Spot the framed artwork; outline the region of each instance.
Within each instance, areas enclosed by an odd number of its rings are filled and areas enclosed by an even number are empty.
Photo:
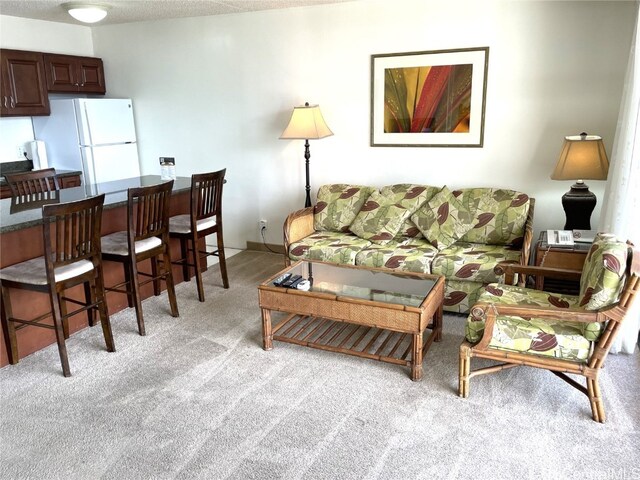
[[[489,47],[371,55],[371,146],[444,147],[483,147],[486,90]]]

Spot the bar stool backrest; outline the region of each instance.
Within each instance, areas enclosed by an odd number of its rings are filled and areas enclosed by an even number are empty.
[[[13,197],[25,195],[32,195],[47,192],[51,192],[60,190],[58,179],[56,173],[55,168],[48,168],[24,173],[6,174],[4,175],[11,190]]]
[[[217,217],[221,215],[222,193],[226,168],[216,172],[197,174],[192,174],[191,187],[191,205],[192,229],[194,229],[197,221],[215,216]],[[221,218],[217,218],[219,224]]]
[[[60,204],[47,205],[43,206],[43,227],[45,258],[47,265],[47,273],[52,275],[49,280],[53,280],[53,272],[55,268],[83,260],[89,260],[96,265],[100,261],[101,247],[100,237],[102,220],[102,215],[105,193],[85,200]]]
[[[163,241],[168,240],[168,230],[170,199],[174,181],[173,180],[161,184],[144,187],[129,188],[128,193],[128,235],[131,248],[135,242],[152,237],[162,237]]]

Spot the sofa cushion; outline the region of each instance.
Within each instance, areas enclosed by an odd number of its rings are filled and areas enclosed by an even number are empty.
[[[442,275],[449,279],[472,282],[489,283],[501,281],[501,277],[495,274],[494,267],[500,262],[507,262],[518,263],[520,259],[520,251],[503,245],[488,245],[459,242],[439,252],[431,266],[432,273]]]
[[[474,212],[473,226],[459,239],[466,242],[505,245],[522,245],[524,229],[529,209],[530,201],[528,195],[513,190],[485,188],[459,189],[458,200],[470,210]]]
[[[380,190],[385,197],[393,197],[394,203],[398,203],[411,211],[411,215],[423,204],[439,192],[441,188],[427,185],[409,184],[395,184],[382,187]],[[401,241],[407,238],[421,238],[422,234],[414,222],[408,217],[402,225],[395,239]]]
[[[409,238],[400,242],[395,240],[384,245],[370,245],[359,252],[356,256],[356,264],[369,267],[381,267],[418,273],[431,273],[430,267],[431,263],[437,252],[437,249],[424,239]]]
[[[349,228],[350,231],[361,238],[365,239],[377,244],[383,245],[389,242],[395,237],[404,221],[407,219],[412,212],[400,204],[395,202],[393,197],[387,197],[375,190],[364,204]]]
[[[468,313],[472,306],[476,303],[479,296],[484,290],[485,284],[477,282],[463,281],[447,278],[445,285],[445,295],[443,303],[444,310],[451,312]]]
[[[415,214],[411,216],[411,220],[416,224],[426,239],[439,250],[441,250],[453,244],[460,238],[472,227],[471,220],[472,213],[461,203],[457,199],[445,185],[434,197],[417,210]]]
[[[556,320],[501,315],[497,317],[490,346],[501,350],[530,353],[576,361],[584,361],[588,357],[591,341],[596,340],[600,334],[600,330],[586,329],[582,323]],[[520,304],[550,308],[577,308],[579,296],[550,293],[537,290],[498,284],[489,284],[477,301],[493,304]],[[484,318],[470,314],[465,325],[465,336],[469,342],[476,343],[481,339],[484,332]]]
[[[297,242],[291,244],[289,250],[289,257],[293,260],[302,260],[300,259],[323,261],[342,264],[355,264],[356,253],[372,244],[368,241],[348,233],[332,232],[317,232]]]
[[[611,234],[598,233],[585,260],[580,283],[580,306],[584,306],[588,310],[596,310],[610,305],[618,301],[621,292],[624,286],[628,249],[626,243],[621,241]]]
[[[342,184],[322,185],[318,192],[316,205],[314,207],[314,231],[348,232],[349,226],[353,221],[367,199],[375,189],[371,187]]]

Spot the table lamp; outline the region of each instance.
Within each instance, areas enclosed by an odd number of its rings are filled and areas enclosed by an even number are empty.
[[[562,203],[566,216],[565,230],[579,229],[584,230],[591,230],[590,221],[591,215],[597,202],[596,197],[584,182],[584,179],[605,180],[608,173],[609,163],[601,136],[591,135],[584,133],[574,136],[566,136],[556,167],[551,176],[555,180],[576,180],[569,191],[562,196]]]
[[[310,139],[321,139],[334,134],[326,124],[318,105],[314,105],[310,106],[308,102],[303,106],[295,107],[289,122],[279,139],[305,139],[305,154],[304,152],[306,171],[306,184],[305,188],[306,192],[305,208],[311,206],[310,191],[309,158],[310,160]]]

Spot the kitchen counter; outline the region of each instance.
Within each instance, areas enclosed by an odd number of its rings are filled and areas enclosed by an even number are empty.
[[[57,197],[48,200],[29,203],[18,203],[16,199],[10,198],[0,200],[0,234],[36,226],[42,224],[42,205],[46,203],[62,203],[80,200],[103,193],[105,193],[104,210],[125,205],[127,201],[127,188],[154,185],[164,182],[159,175],[149,175],[134,178],[64,189],[57,192]],[[173,194],[190,189],[191,181],[190,177],[179,177],[174,181]]]

